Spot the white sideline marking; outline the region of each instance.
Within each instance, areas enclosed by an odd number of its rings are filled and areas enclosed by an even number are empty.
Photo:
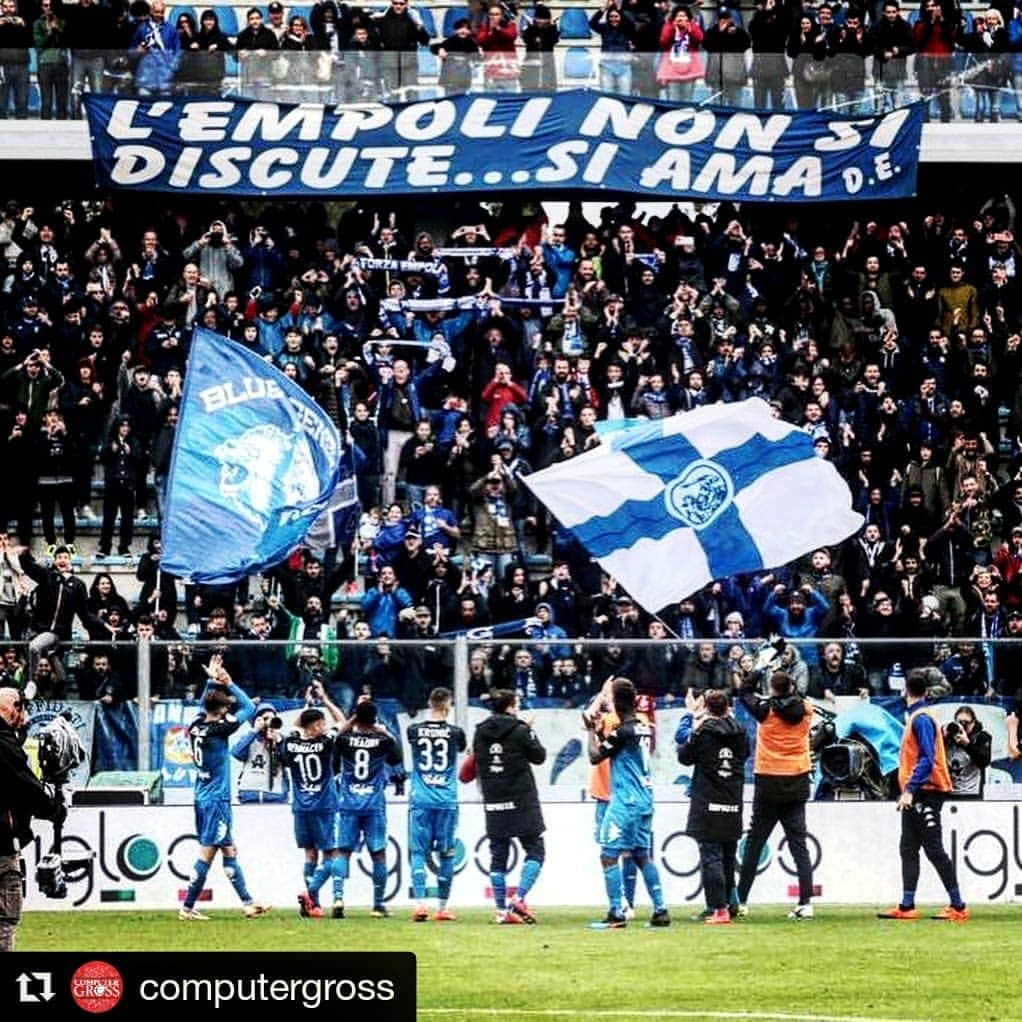
[[[419,1015],[432,1015],[445,1016],[454,1015],[506,1017],[567,1018],[584,1017],[588,1019],[607,1018],[705,1019],[740,1020],[769,1020],[779,1022],[913,1022],[913,1020],[857,1016],[834,1016],[777,1012],[736,1011],[638,1010],[608,1009],[604,1010],[489,1008],[420,1008],[416,1009]]]

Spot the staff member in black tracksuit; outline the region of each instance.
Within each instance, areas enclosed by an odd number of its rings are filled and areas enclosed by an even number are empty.
[[[545,855],[543,835],[545,826],[532,767],[545,761],[546,751],[532,729],[530,719],[518,719],[519,702],[515,691],[497,690],[491,696],[492,715],[478,726],[474,735],[472,763],[482,789],[487,833],[491,854],[490,879],[497,910],[497,922],[504,924],[535,923],[535,918],[525,901],[540,872]],[[508,902],[506,898],[506,873],[511,841],[518,838],[524,850],[524,859],[516,896]],[[472,780],[471,766],[461,774],[462,780]]]
[[[22,746],[26,732],[27,714],[22,693],[14,688],[0,688],[0,952],[13,951],[17,926],[21,918],[22,898],[21,849],[32,841],[31,819],[37,817],[54,820],[65,812],[64,808],[33,774]]]
[[[694,766],[690,795],[690,806],[686,833],[698,842],[703,886],[707,905],[703,920],[709,924],[730,923],[729,904],[733,894],[737,846],[742,830],[742,816],[744,765],[749,753],[749,741],[744,729],[730,712],[730,703],[726,692],[712,690],[697,698],[689,696],[691,712],[683,716],[675,736],[679,763]]]

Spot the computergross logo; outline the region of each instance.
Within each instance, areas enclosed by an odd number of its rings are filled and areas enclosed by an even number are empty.
[[[77,969],[71,978],[70,987],[71,996],[79,1008],[89,1013],[98,1014],[107,1012],[118,1004],[124,994],[124,982],[118,970],[107,962],[94,960],[84,964]]]

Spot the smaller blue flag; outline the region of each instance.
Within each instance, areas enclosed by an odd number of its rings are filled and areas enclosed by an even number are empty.
[[[328,503],[338,484],[341,443],[336,427],[324,411],[294,381],[240,345],[203,328],[194,330],[169,478],[163,537],[163,569],[190,581],[220,584],[235,581],[279,563],[299,544]]]
[[[305,545],[312,550],[323,550],[349,547],[355,537],[361,512],[361,507],[357,493],[357,484],[354,462],[354,448],[350,447],[342,454],[338,483],[324,510],[314,522],[305,538]]]

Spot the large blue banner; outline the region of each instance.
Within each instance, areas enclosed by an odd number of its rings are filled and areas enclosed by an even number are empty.
[[[187,580],[212,583],[228,583],[281,562],[303,538],[333,494],[339,477],[340,437],[326,413],[292,380],[244,347],[203,328],[195,328],[171,466],[163,534],[163,569]]]
[[[877,116],[854,116],[835,113],[749,111],[631,99],[588,90],[571,90],[550,95],[458,96],[403,104],[325,107],[229,99],[136,100],[93,94],[85,96],[98,183],[103,187],[241,196],[334,194],[359,195],[550,188],[624,192],[654,196],[687,196],[706,199],[832,201],[867,198],[899,198],[914,195],[923,113],[922,103]]]

